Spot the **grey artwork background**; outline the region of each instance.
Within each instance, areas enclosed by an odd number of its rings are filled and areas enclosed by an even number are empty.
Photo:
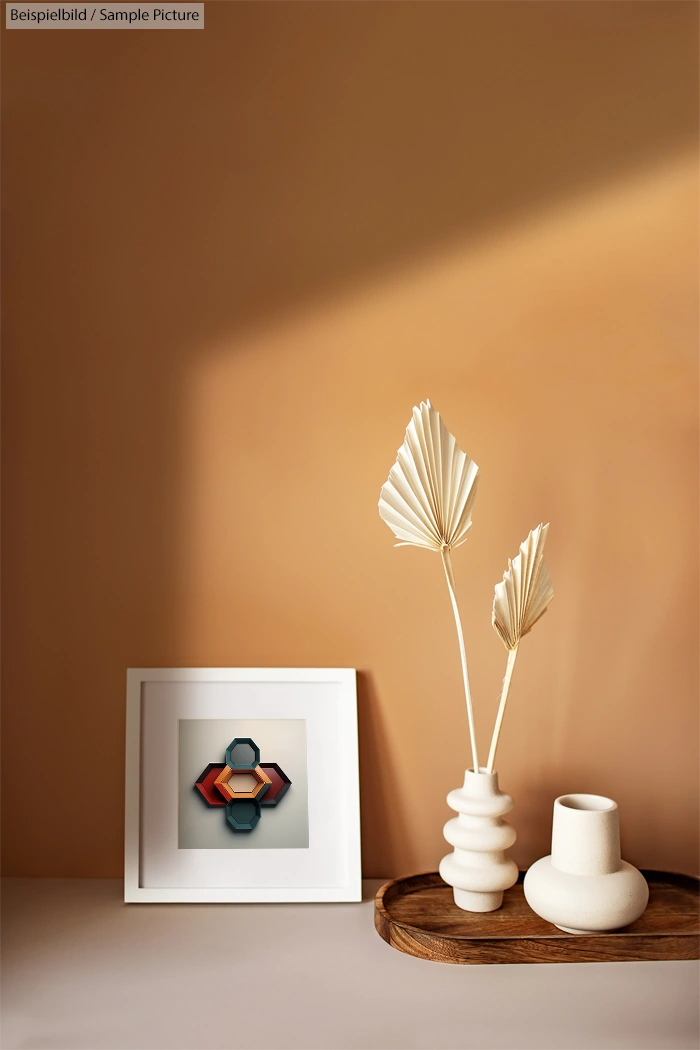
[[[308,848],[309,839],[308,822],[306,723],[305,719],[179,719],[179,782],[178,849],[255,849]],[[209,807],[193,784],[209,762],[225,762],[225,749],[234,737],[251,737],[260,748],[261,762],[276,762],[292,781],[282,801],[276,807],[263,807],[260,821],[250,833],[235,832],[227,825],[224,807]]]

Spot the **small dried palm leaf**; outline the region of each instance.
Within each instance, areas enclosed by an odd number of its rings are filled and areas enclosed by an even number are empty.
[[[415,408],[396,461],[380,493],[379,513],[401,542],[397,545],[413,545],[438,551],[451,549],[463,543],[471,524],[471,515],[476,493],[478,467],[458,446],[437,412],[428,401]]]
[[[544,549],[549,525],[538,525],[521,545],[519,553],[509,564],[502,581],[496,585],[492,613],[492,624],[508,650],[516,649],[521,639],[545,613],[554,593],[551,580],[544,561]]]

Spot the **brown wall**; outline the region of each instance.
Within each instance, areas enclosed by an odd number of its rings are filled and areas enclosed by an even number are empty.
[[[690,3],[208,4],[204,32],[6,32],[3,36],[4,464],[4,864],[7,874],[113,876],[121,872],[125,668],[130,665],[327,665],[359,668],[364,868],[372,876],[434,867],[442,852],[447,790],[458,784],[469,759],[456,639],[439,560],[427,551],[395,548],[375,506],[414,403],[429,396],[483,473],[472,534],[455,556],[482,751],[486,748],[506,656],[489,623],[493,587],[530,527],[550,520],[548,559],[557,594],[548,614],[522,646],[499,756],[501,784],[515,796],[516,858],[523,866],[547,851],[551,801],[564,790],[609,793],[621,803],[624,854],[637,864],[697,871],[698,226],[696,6]]]

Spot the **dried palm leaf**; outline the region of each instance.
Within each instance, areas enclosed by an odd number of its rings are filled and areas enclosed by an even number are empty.
[[[486,768],[489,773],[493,771],[496,751],[519,644],[521,639],[545,613],[554,593],[550,576],[544,561],[544,551],[549,525],[538,525],[521,545],[517,557],[508,563],[508,568],[503,577],[503,581],[496,585],[492,613],[492,624],[508,651],[508,658],[499,707]]]
[[[464,543],[470,527],[478,474],[478,467],[458,446],[437,412],[428,401],[415,407],[396,461],[380,493],[379,513],[400,541],[397,546],[412,545],[440,552],[446,577],[457,630],[469,726],[474,771],[479,770],[473,713],[464,640],[449,550]]]
[[[516,649],[522,637],[528,633],[545,612],[553,596],[551,579],[544,562],[544,549],[549,525],[540,525],[528,535],[527,539],[521,544],[519,553],[512,562],[509,558],[508,568],[503,577],[503,581],[496,585],[492,613],[492,624],[508,650]]]
[[[396,545],[413,545],[439,551],[454,548],[464,542],[471,523],[471,514],[476,494],[477,466],[457,445],[454,437],[447,429],[439,414],[428,401],[413,409],[413,417],[407,428],[404,442],[397,455],[397,459],[380,493],[379,513],[401,542]]]

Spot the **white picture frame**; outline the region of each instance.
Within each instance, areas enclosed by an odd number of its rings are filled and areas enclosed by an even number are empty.
[[[361,901],[361,868],[356,678],[354,669],[296,668],[132,668],[127,671],[125,856],[124,899],[126,903],[299,902]],[[211,719],[238,721],[303,719],[306,747],[307,803],[307,844],[304,848],[256,849],[182,848],[178,811],[181,790],[180,758],[182,721]]]

